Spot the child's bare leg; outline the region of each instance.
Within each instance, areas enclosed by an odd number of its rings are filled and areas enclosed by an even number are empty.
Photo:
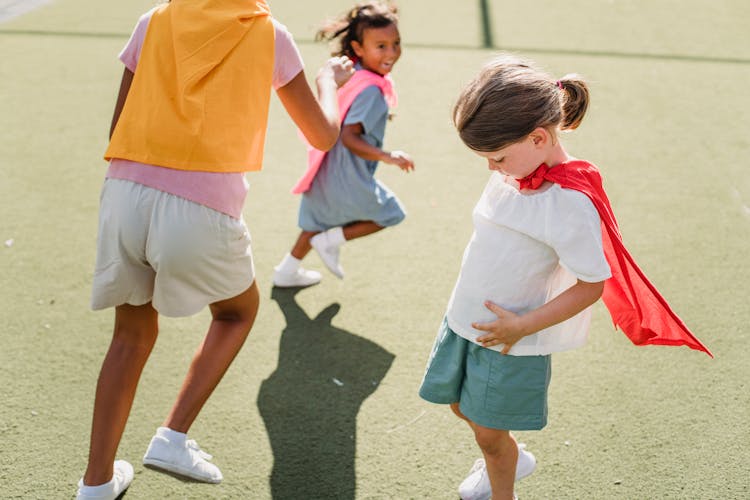
[[[372,221],[356,221],[343,227],[343,232],[345,240],[350,240],[369,235],[384,229],[384,227],[379,225]]]
[[[135,395],[138,382],[144,366],[150,354],[158,334],[158,314],[149,303],[141,306],[122,305],[116,308],[113,337],[101,369],[97,386],[94,407],[88,466],[83,479],[85,485],[94,486],[106,483],[112,479],[115,456]]]
[[[513,500],[513,493],[518,452],[517,444],[509,431],[488,428],[472,423],[475,434],[475,438],[483,453],[492,490],[492,500]]]
[[[513,486],[518,458],[518,446],[510,431],[485,428],[468,419],[459,409],[459,403],[451,403],[450,408],[459,418],[464,419],[475,433],[475,437],[483,453],[493,494],[493,500],[513,499]]]
[[[371,221],[356,221],[343,226],[337,226],[317,234],[310,238],[309,242],[317,251],[326,267],[335,275],[340,278],[344,278],[344,272],[339,260],[339,256],[340,246],[348,240],[359,238],[381,230],[383,227]],[[295,253],[291,253],[292,257],[296,257]]]
[[[312,247],[310,243],[310,239],[318,232],[306,231],[302,231],[300,234],[291,251],[290,254],[297,259],[301,260],[311,251]]]
[[[343,233],[346,240],[356,239],[382,230],[384,227],[377,224],[372,221],[356,221],[343,227]],[[298,237],[290,253],[294,257],[301,260],[311,251],[312,247],[309,240],[319,232],[311,231],[302,231]]]
[[[235,297],[209,305],[213,318],[206,337],[196,352],[177,399],[170,413],[165,421],[164,426],[178,432],[186,433],[242,346],[253,325],[259,307],[259,293],[255,280],[246,291]]]

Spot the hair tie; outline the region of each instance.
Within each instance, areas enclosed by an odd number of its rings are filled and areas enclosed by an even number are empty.
[[[556,81],[556,85],[559,89],[563,90],[564,88],[563,83],[559,80]]]

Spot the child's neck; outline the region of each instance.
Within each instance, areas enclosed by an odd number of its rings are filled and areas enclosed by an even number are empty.
[[[547,156],[544,163],[548,165],[549,167],[553,167],[559,164],[564,163],[572,159],[565,150],[558,139],[555,144],[551,146],[551,147]]]

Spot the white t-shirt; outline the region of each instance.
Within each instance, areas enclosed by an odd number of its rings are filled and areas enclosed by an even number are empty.
[[[483,303],[488,300],[514,313],[523,314],[544,304],[574,284],[577,279],[588,282],[600,282],[612,276],[603,252],[600,216],[586,194],[554,184],[547,190],[531,193],[522,193],[514,186],[505,182],[505,177],[495,172],[491,176],[473,212],[474,232],[465,251],[459,276],[448,305],[447,318],[450,328],[459,335],[473,342],[485,332],[473,329],[472,322],[491,322],[497,318]],[[523,338],[510,349],[510,355],[541,355],[579,347],[586,342],[590,320],[590,307],[577,315],[563,322]],[[499,351],[503,345],[490,347]]]

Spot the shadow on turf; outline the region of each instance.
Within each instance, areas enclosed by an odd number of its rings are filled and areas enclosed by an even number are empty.
[[[333,327],[331,322],[342,306],[336,303],[330,305],[312,318],[296,302],[295,296],[301,289],[274,288],[271,297],[277,302],[285,317],[286,325],[281,335],[278,365],[274,373],[262,383],[257,400],[258,408],[266,426],[274,456],[274,464],[270,481],[273,499],[305,498],[354,499],[356,490],[355,458],[356,446],[356,419],[361,403],[375,391],[391,365],[395,356],[373,342],[348,331]]]

